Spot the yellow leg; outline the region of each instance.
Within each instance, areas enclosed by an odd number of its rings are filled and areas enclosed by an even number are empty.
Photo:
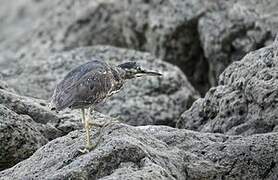
[[[85,149],[79,151],[83,152],[81,153],[86,153],[93,149],[94,148],[98,145],[102,136],[104,128],[111,124],[112,122],[109,122],[111,121],[102,124],[98,124],[93,122],[92,121],[90,114],[90,108],[86,111],[83,107],[81,110],[82,117],[82,121],[84,124],[86,135],[85,145]],[[98,140],[96,142],[93,146],[91,143],[90,138],[90,129],[92,126],[101,127]],[[113,122],[118,122],[119,121],[115,121]]]
[[[85,123],[85,109],[83,107],[81,110],[81,115],[82,123]]]
[[[85,143],[85,149],[81,150],[79,150],[83,153],[89,152],[93,147],[91,144],[90,137],[90,131],[89,116],[89,111],[88,113],[89,109],[86,114],[86,111],[83,107],[81,110],[82,117],[82,121],[84,124],[86,136]]]
[[[87,114],[85,118],[85,123],[84,124],[86,132],[86,149],[90,149],[91,148],[90,133],[89,117],[90,112],[89,111],[88,109]]]

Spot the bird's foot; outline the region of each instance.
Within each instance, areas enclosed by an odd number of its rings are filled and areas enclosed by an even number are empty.
[[[87,128],[89,129],[93,126],[99,127],[101,128],[99,133],[99,137],[96,143],[97,144],[91,145],[93,144],[88,144],[84,147],[86,148],[80,149],[79,148],[79,152],[83,153],[84,154],[88,153],[92,150],[96,148],[99,143],[101,138],[103,135],[103,129],[111,124],[120,122],[117,120],[111,120],[113,121],[109,121],[101,124],[95,123],[93,123],[89,122]]]
[[[78,151],[84,154],[88,153],[92,150],[96,148],[97,144],[95,145],[88,145],[84,147],[86,148],[78,149]]]

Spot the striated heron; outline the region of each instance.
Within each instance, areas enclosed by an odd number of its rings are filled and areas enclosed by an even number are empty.
[[[147,71],[143,69],[135,62],[128,62],[115,66],[108,64],[103,61],[99,60],[93,60],[77,67],[68,73],[60,83],[58,83],[55,89],[49,106],[51,110],[58,112],[66,108],[77,109],[81,109],[82,119],[86,132],[86,142],[85,149],[81,152],[86,152],[95,147],[91,144],[89,132],[91,126],[102,126],[89,121],[90,110],[96,105],[101,102],[108,97],[116,93],[121,89],[123,85],[127,80],[146,75],[155,76],[159,76],[162,74],[155,72]]]

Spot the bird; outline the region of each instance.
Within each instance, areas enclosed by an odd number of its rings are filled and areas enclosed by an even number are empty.
[[[85,139],[85,149],[80,149],[81,152],[88,152],[96,146],[91,143],[89,131],[92,126],[101,126],[101,125],[93,123],[90,117],[90,111],[100,103],[104,101],[107,98],[120,91],[125,83],[129,80],[139,77],[144,76],[161,76],[162,74],[157,72],[149,71],[142,68],[137,62],[133,61],[125,62],[118,65],[113,65],[108,63],[101,59],[91,59],[90,61],[79,66],[71,70],[56,86],[50,101],[49,107],[51,111],[59,112],[67,108],[74,109],[81,109],[81,118],[84,125],[86,138]]]

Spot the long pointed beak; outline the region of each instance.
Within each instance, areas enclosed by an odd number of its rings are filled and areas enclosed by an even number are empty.
[[[145,71],[145,70],[135,75],[138,77],[145,75],[152,76],[162,76],[162,74],[157,72],[149,71]]]

